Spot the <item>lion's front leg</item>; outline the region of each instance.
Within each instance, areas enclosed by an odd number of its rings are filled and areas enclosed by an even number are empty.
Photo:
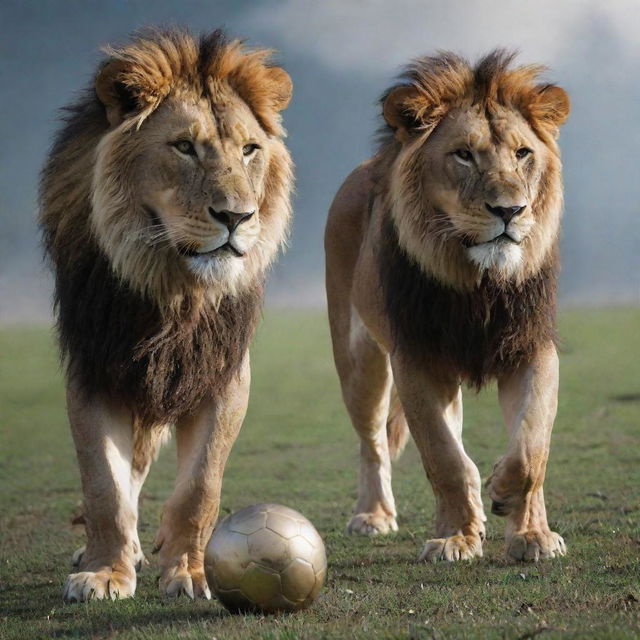
[[[184,595],[209,599],[211,595],[204,575],[204,551],[218,514],[222,477],[226,462],[245,415],[248,401],[250,380],[249,358],[248,353],[241,370],[229,385],[223,396],[205,404],[194,414],[183,419],[177,424],[176,433],[178,460],[178,472],[175,490],[165,505],[160,528],[156,538],[155,548],[159,553],[161,593],[170,597]]]
[[[503,414],[510,433],[510,439],[507,453],[496,465],[488,483],[493,504],[492,513],[507,517],[506,536],[507,557],[514,560],[536,561],[565,554],[566,550],[562,537],[549,529],[544,500],[543,485],[549,452],[550,438],[557,407],[558,379],[558,359],[555,346],[549,345],[538,353],[531,363],[521,367],[512,374],[499,379],[499,396]]]
[[[133,424],[133,446],[129,484],[129,503],[136,520],[138,519],[138,507],[140,492],[150,469],[151,463],[155,459],[160,448],[169,435],[169,429],[168,425],[149,427]],[[142,549],[138,536],[137,528],[134,528],[133,535],[134,564],[137,572],[148,564]],[[74,551],[72,558],[72,567],[81,568],[86,550],[86,544]],[[122,427],[128,431],[130,425],[126,424]],[[85,523],[84,513],[80,522]]]
[[[77,453],[84,495],[84,519],[87,537],[86,546],[82,552],[74,555],[79,571],[68,576],[64,586],[63,599],[69,602],[108,598],[114,599],[133,596],[136,588],[135,561],[140,552],[137,531],[137,510],[130,500],[130,487],[133,450],[133,426],[130,412],[98,398],[87,398],[70,380],[67,393],[68,412]]]
[[[426,541],[418,560],[432,561],[445,560],[449,561],[469,559],[482,556],[482,546],[485,535],[485,517],[480,496],[481,482],[477,467],[467,455],[462,444],[462,398],[459,383],[437,373],[420,371],[409,362],[396,356],[393,362],[394,377],[412,435],[420,452],[425,470],[433,488],[437,500],[436,523],[436,537]]]

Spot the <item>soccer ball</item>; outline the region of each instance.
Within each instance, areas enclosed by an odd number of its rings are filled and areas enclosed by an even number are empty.
[[[205,550],[205,570],[208,583],[224,606],[232,612],[259,612],[268,613],[296,611],[308,607],[317,597],[324,583],[327,567],[326,553],[322,539],[312,524],[297,511],[281,505],[264,503],[248,507],[228,516],[216,526]]]

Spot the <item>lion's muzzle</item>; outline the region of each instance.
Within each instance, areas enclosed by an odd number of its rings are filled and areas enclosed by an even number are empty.
[[[216,211],[213,207],[209,207],[209,214],[217,221],[226,226],[230,234],[232,234],[240,224],[249,220],[254,215],[255,210],[247,212],[238,212],[227,210]]]
[[[507,226],[511,220],[522,212],[526,208],[526,204],[519,204],[507,206],[493,205],[485,202],[485,206],[488,211],[502,220]]]

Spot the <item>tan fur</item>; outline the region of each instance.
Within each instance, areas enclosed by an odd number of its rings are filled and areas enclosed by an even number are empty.
[[[361,443],[359,496],[347,531],[370,535],[396,530],[396,512],[391,488],[390,449],[397,449],[397,431],[387,431],[387,424],[403,425],[395,400],[390,403],[392,388],[396,391],[437,499],[436,536],[425,543],[420,560],[458,560],[481,556],[485,529],[479,472],[463,448],[461,381],[480,386],[488,377],[498,377],[499,398],[510,434],[508,452],[496,465],[488,484],[496,513],[507,516],[507,554],[514,560],[535,560],[565,553],[563,539],[547,527],[542,488],[557,400],[558,373],[554,336],[556,258],[562,196],[557,132],[569,113],[568,98],[560,88],[536,83],[540,67],[510,68],[512,57],[498,50],[473,67],[453,54],[418,59],[407,69],[401,84],[387,91],[382,101],[386,125],[378,154],[355,170],[342,185],[331,207],[325,235],[327,295],[335,361],[346,405]],[[503,221],[487,207],[525,207],[510,220]],[[485,335],[483,343],[467,343],[469,336]],[[506,232],[520,244],[495,239]],[[515,156],[524,146],[533,153]]]
[[[410,435],[403,408],[396,389],[393,385],[391,392],[389,411],[387,419],[387,436],[390,458],[393,461],[400,457],[408,441]]]
[[[284,70],[269,64],[270,51],[246,49],[239,41],[228,42],[219,30],[199,40],[182,31],[147,31],[122,48],[107,48],[108,57],[82,101],[72,107],[43,172],[40,221],[47,251],[56,271],[56,299],[61,346],[67,370],[68,410],[82,477],[87,545],[73,555],[79,571],[68,576],[63,593],[66,601],[133,596],[136,586],[136,568],[145,563],[137,532],[138,499],[146,474],[173,422],[177,428],[178,474],[175,492],[166,505],[156,544],[161,570],[160,587],[163,594],[211,597],[203,572],[203,549],[217,517],[224,465],[246,412],[250,376],[248,348],[259,315],[265,273],[286,240],[291,211],[292,163],[285,145],[280,113],[291,97],[291,80]]]

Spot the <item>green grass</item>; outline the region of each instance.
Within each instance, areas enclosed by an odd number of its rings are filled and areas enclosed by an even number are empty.
[[[5,329],[0,334],[0,638],[27,640],[40,637],[277,639],[310,638],[525,638],[542,633],[544,637],[640,638],[640,351],[639,346],[640,310],[565,312],[560,321],[565,348],[561,358],[561,395],[546,485],[547,502],[551,525],[563,535],[570,549],[567,557],[535,565],[509,565],[503,559],[503,521],[490,515],[484,558],[470,563],[419,565],[414,561],[424,539],[432,530],[434,501],[413,445],[394,467],[400,533],[370,540],[342,535],[356,492],[357,441],[341,402],[324,315],[310,312],[268,312],[253,347],[253,386],[250,410],[230,460],[223,485],[222,513],[264,500],[282,503],[302,511],[314,522],[327,543],[330,573],[320,600],[310,610],[296,615],[275,617],[229,616],[217,602],[163,601],[158,594],[154,562],[141,573],[135,600],[63,605],[60,594],[72,551],[83,542],[83,532],[71,526],[71,516],[81,498],[79,476],[65,414],[63,388],[51,332],[40,329]],[[464,442],[485,477],[507,442],[492,388],[477,396],[466,392]],[[141,507],[141,539],[149,551],[163,501],[172,489],[175,450],[169,445],[155,465],[144,490]]]

